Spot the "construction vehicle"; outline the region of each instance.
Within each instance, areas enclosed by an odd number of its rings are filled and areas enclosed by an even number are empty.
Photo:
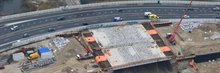
[[[77,54],[76,56],[77,60],[84,60],[93,58],[95,56],[90,52],[86,53],[85,55]]]
[[[144,16],[150,19],[159,19],[159,16],[155,15],[157,14],[153,14],[150,12],[146,12],[145,11]]]
[[[166,36],[167,40],[168,38],[169,43],[173,44],[171,45],[176,45],[176,43],[175,38],[174,38],[172,33],[167,33]]]
[[[0,64],[0,70],[3,69],[5,69],[4,65]]]
[[[189,16],[187,14],[192,3],[192,0],[191,0],[189,5],[188,5],[187,9],[182,16],[180,20],[176,25],[176,26],[173,31],[173,33],[167,33],[166,37],[168,40],[172,45],[176,45],[175,37],[178,29],[183,19],[187,17],[189,18]]]
[[[189,61],[188,64],[196,71],[198,71],[198,67],[196,65],[195,61],[193,59]]]
[[[120,17],[114,17],[113,20],[113,22],[122,21],[122,18]]]

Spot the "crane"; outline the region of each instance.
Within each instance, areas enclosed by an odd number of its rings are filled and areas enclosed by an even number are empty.
[[[192,0],[190,0],[190,4],[188,5],[186,10],[182,16],[180,20],[176,25],[173,31],[173,33],[168,33],[167,32],[166,37],[168,40],[172,45],[176,45],[175,37],[178,29],[181,23],[184,18],[184,16],[188,13],[190,6],[191,8]]]

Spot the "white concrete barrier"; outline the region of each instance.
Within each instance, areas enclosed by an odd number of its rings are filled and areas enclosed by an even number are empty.
[[[58,8],[49,9],[45,10],[36,11],[23,13],[11,15],[0,17],[0,22],[3,22],[7,20],[10,20],[18,18],[27,17],[36,16],[50,14],[60,12],[67,10],[80,9],[89,9],[93,8],[108,7],[114,6],[127,5],[132,4],[136,5],[134,4],[139,5],[139,4],[141,5],[147,3],[157,3],[157,1],[147,0],[149,1],[120,1],[112,2],[98,3],[94,3],[81,5],[69,6],[62,6]],[[192,5],[220,5],[220,2],[207,2],[197,1],[193,1]],[[161,3],[164,4],[189,4],[189,1],[171,1],[161,0]]]

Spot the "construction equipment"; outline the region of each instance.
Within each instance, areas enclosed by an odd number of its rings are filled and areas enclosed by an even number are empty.
[[[173,31],[173,34],[169,33],[167,33],[166,37],[168,40],[172,45],[176,45],[176,43],[175,39],[176,33],[180,25],[180,24],[185,17],[189,17],[187,14],[192,3],[192,0],[191,0],[189,5],[188,6],[186,10],[182,16],[180,20],[177,24]]]
[[[198,71],[198,67],[196,65],[195,61],[193,59],[189,61],[188,64],[196,71]]]
[[[149,18],[150,19],[159,19],[159,16],[155,15],[157,14],[153,14],[150,12],[146,12],[145,11],[144,16]]]
[[[78,61],[79,60],[84,60],[93,58],[95,56],[90,52],[86,53],[83,57],[83,55],[79,54],[76,55]]]
[[[0,64],[0,70],[3,69],[5,69],[4,65]]]
[[[176,45],[175,37],[172,36],[175,36],[171,33],[167,33],[166,36],[166,37],[172,45]]]

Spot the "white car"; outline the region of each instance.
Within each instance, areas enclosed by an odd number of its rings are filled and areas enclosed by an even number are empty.
[[[18,30],[18,26],[14,26],[10,28],[12,32],[13,31]]]
[[[186,15],[184,15],[185,20],[186,19],[190,18],[190,16]]]
[[[121,21],[124,20],[120,17],[114,17],[113,20],[114,22],[119,21]]]
[[[146,12],[145,11],[144,16],[150,15],[148,14],[153,14],[150,12]]]
[[[220,11],[220,8],[218,7],[213,8],[214,11]]]

